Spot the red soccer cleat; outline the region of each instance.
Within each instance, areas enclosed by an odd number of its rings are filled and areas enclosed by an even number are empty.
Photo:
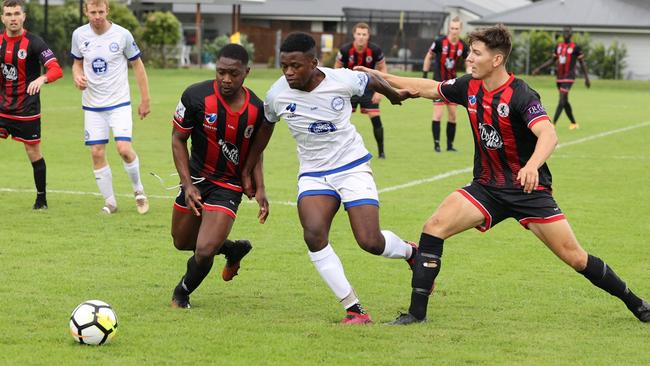
[[[356,312],[350,311],[348,311],[346,316],[341,322],[341,324],[349,325],[364,324],[368,324],[372,323],[372,321],[369,314],[361,314]]]
[[[222,272],[222,279],[225,281],[229,281],[233,279],[238,273],[238,269],[240,268],[240,262],[245,255],[252,249],[251,243],[247,240],[235,240],[233,246],[230,250],[229,255],[226,255],[226,260],[227,260]]]
[[[407,259],[406,260],[406,261],[409,266],[411,270],[413,270],[416,264],[416,257],[418,249],[417,243],[409,241],[404,241],[408,244],[414,249],[411,250],[413,250],[411,258]]]

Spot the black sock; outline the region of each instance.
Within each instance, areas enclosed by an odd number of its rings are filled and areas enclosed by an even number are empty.
[[[433,136],[434,144],[438,145],[440,140],[440,121],[432,120],[432,125],[431,123],[432,128],[432,132]]]
[[[453,143],[455,138],[456,130],[456,123],[453,121],[448,121],[447,125],[446,126],[447,144],[447,148],[449,149],[453,147]]]
[[[196,261],[194,254],[187,260],[187,271],[175,289],[175,294],[178,294],[182,296],[188,296],[200,285],[203,280],[209,273],[213,263],[213,256],[200,265]]]
[[[426,317],[428,301],[434,284],[434,281],[440,270],[444,239],[422,233],[420,238],[418,251],[412,277],[412,288],[411,301],[409,313],[418,319],[423,319]]]
[[[346,311],[354,312],[360,314],[366,314],[365,310],[363,308],[360,303],[357,303],[353,305],[346,309]]]
[[[579,272],[588,279],[591,283],[612,295],[622,300],[631,311],[635,312],[637,308],[641,306],[642,302],[642,299],[638,298],[633,292],[629,290],[625,282],[619,278],[615,272],[605,263],[600,258],[590,255],[589,254],[587,265],[585,269]]]
[[[562,99],[560,99],[560,100],[558,103],[555,114],[553,119],[553,123],[556,124],[564,108],[564,104]]]
[[[373,127],[373,131],[376,142],[377,142],[379,154],[383,154],[384,152],[384,139],[383,128],[380,116],[376,116],[371,118],[371,120]]]
[[[35,185],[37,193],[37,200],[41,202],[46,202],[46,166],[44,158],[39,159],[39,160],[32,162],[33,172]]]
[[[572,108],[569,102],[567,101],[565,105],[565,111],[567,115],[571,122],[571,123],[575,124],[576,122],[572,112]]]

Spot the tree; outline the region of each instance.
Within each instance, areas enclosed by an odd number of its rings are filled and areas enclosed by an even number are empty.
[[[135,35],[140,27],[140,23],[139,22],[133,13],[126,5],[119,3],[115,2],[111,2],[110,7],[108,19],[117,24],[125,28]]]
[[[211,42],[205,46],[205,51],[211,55],[214,61],[221,48],[230,43],[230,37],[226,35],[221,36],[216,38]],[[249,42],[246,34],[241,34],[240,39],[240,43],[246,50],[249,56],[249,61],[254,59],[255,48],[253,43]]]
[[[181,24],[175,16],[170,11],[164,12],[156,11],[147,16],[142,27],[141,38],[150,51],[156,51],[158,59],[152,58],[154,65],[158,60],[163,68],[167,67],[167,59],[168,57],[167,46],[173,46],[177,45],[181,38]]]

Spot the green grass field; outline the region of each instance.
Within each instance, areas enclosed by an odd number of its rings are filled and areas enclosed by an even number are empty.
[[[67,71],[64,79],[43,88],[43,149],[48,168],[48,212],[31,212],[34,197],[32,171],[21,143],[0,140],[0,294],[0,365],[40,364],[155,365],[168,364],[277,365],[433,365],[487,364],[500,365],[647,365],[650,361],[650,325],[639,323],[619,301],[600,291],[555,258],[534,236],[510,219],[484,235],[473,229],[447,241],[443,268],[429,308],[429,323],[408,327],[383,326],[408,306],[411,273],[403,261],[393,261],[367,254],[356,246],[343,209],[332,227],[331,240],[345,266],[347,275],[377,324],[350,328],[337,325],[344,313],[309,261],[295,207],[297,162],[294,143],[284,123],[279,124],[265,156],[267,190],[272,212],[265,226],[256,223],[257,204],[243,202],[231,238],[249,238],[255,246],[234,282],[224,283],[219,274],[225,260],[217,258],[213,272],[192,296],[193,310],[180,312],[169,307],[172,288],[184,272],[187,253],[175,251],[171,242],[170,227],[173,191],[166,191],[148,172],[155,172],[175,185],[170,143],[170,120],[181,92],[191,83],[212,77],[212,70],[149,70],[153,113],[144,121],[135,121],[134,145],[140,157],[144,184],[151,197],[151,212],[143,217],[136,213],[129,181],[112,144],[108,149],[120,211],[111,217],[98,214],[103,201],[97,196],[88,149],[83,145],[83,122],[79,96]],[[556,197],[585,248],[608,262],[638,294],[650,297],[650,227],[644,223],[650,212],[647,200],[650,161],[649,82],[595,81],[590,91],[578,82],[569,96],[581,129],[569,132],[566,116],[558,124],[560,147],[550,160]],[[430,128],[431,104],[429,100],[413,100],[400,107],[382,104],[387,160],[372,162],[380,193],[382,226],[405,238],[417,240],[422,224],[447,194],[471,180],[471,172],[452,173],[472,166],[473,146],[465,112],[459,110],[457,153],[433,154]],[[97,298],[112,304],[119,317],[119,331],[112,344],[97,348],[76,345],[68,333],[68,315],[80,301]],[[541,77],[527,80],[541,95],[549,114],[554,112],[558,94],[552,79]],[[276,70],[254,70],[247,83],[261,98],[280,73]],[[371,152],[377,153],[368,117],[357,114],[352,118]],[[137,88],[131,87],[137,101]]]

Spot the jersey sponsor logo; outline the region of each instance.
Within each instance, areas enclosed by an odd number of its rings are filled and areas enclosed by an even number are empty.
[[[248,139],[252,136],[254,129],[254,125],[251,125],[247,126],[244,132],[244,138]]]
[[[20,59],[25,59],[27,56],[27,51],[24,49],[19,49],[18,54],[17,52],[17,57]]]
[[[487,149],[492,150],[500,149],[503,145],[503,141],[497,130],[493,126],[483,123],[479,123],[479,128],[481,140],[483,144]]]
[[[218,143],[221,147],[223,155],[230,161],[237,166],[239,162],[239,151],[236,145],[233,144],[222,139],[219,139]]]
[[[311,123],[309,127],[308,128],[309,132],[318,135],[324,135],[337,130],[336,126],[331,122],[327,121],[317,121],[312,123]]]
[[[468,101],[470,105],[475,105],[477,100],[475,95],[471,95],[469,96],[468,97]]]
[[[374,58],[370,55],[369,55],[367,56],[366,56],[365,60],[367,64],[368,64],[372,63],[373,59]]]
[[[118,52],[119,51],[119,47],[118,43],[114,42],[112,42],[109,46],[109,50],[114,53]]]
[[[297,107],[296,103],[291,103],[284,109],[291,112],[293,112],[291,113],[295,112]]]
[[[216,123],[217,119],[217,115],[216,113],[213,113],[209,114],[205,114],[205,116],[204,117],[206,122],[210,125]]]
[[[3,63],[2,66],[2,71],[4,78],[8,81],[14,81],[18,79],[17,71],[16,67],[14,65],[10,64]]]
[[[343,110],[345,103],[344,99],[342,97],[338,96],[337,96],[332,99],[331,104],[332,109],[336,110],[334,111],[339,111]]]
[[[498,115],[505,118],[509,116],[509,108],[508,104],[504,103],[500,103],[497,108]]]
[[[183,104],[182,101],[179,101],[176,107],[174,116],[176,120],[181,121],[181,123],[184,119],[184,115],[186,110],[186,108]]]
[[[103,75],[107,73],[108,69],[108,65],[105,59],[101,58],[96,58],[91,62],[91,66],[92,68],[94,73],[98,75]]]

